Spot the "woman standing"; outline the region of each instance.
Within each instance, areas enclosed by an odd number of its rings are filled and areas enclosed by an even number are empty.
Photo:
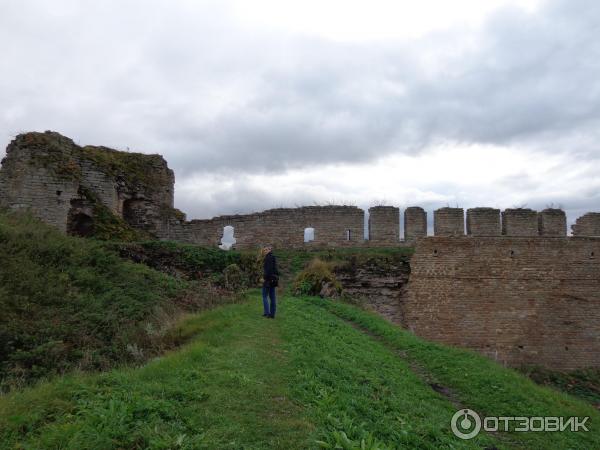
[[[263,316],[269,318],[275,318],[276,308],[276,288],[278,284],[279,273],[277,268],[276,259],[272,252],[272,246],[268,245],[263,248],[264,261],[263,264],[263,283],[262,292],[264,312]],[[268,298],[270,298],[270,304],[269,306]]]

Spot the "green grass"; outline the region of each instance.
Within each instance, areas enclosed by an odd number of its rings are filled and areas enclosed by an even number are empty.
[[[562,372],[554,371],[539,367],[524,367],[520,370],[537,383],[543,385],[550,386],[585,400],[595,405],[600,409],[600,370],[591,368],[589,369],[583,369],[567,372]]]
[[[98,375],[74,374],[0,397],[0,448],[79,449],[140,448],[281,449],[321,448],[372,449],[403,448],[426,449],[451,448],[479,448],[584,449],[600,448],[599,415],[592,407],[574,398],[537,385],[515,371],[501,367],[479,355],[423,341],[369,313],[346,304],[310,298],[281,298],[277,320],[262,319],[259,293],[253,292],[246,303],[223,307],[188,318],[173,332],[192,341],[176,352],[171,352],[138,369],[121,369]],[[450,419],[457,409],[456,402],[486,415],[565,415],[590,416],[590,433],[482,433],[472,441],[461,441],[450,432]],[[433,390],[429,384],[433,380],[451,390],[454,400]]]
[[[600,448],[600,413],[589,405],[566,394],[537,385],[528,378],[513,370],[504,368],[492,361],[471,351],[439,345],[425,341],[404,330],[385,321],[373,314],[339,302],[327,302],[317,300],[313,301],[327,311],[366,330],[391,349],[403,355],[407,360],[423,369],[433,381],[449,388],[456,394],[461,403],[485,416],[503,416],[507,417],[524,416],[589,416],[592,432],[568,433],[511,433],[505,442],[530,448],[551,448]]]
[[[277,323],[258,316],[256,305],[247,304],[219,309],[191,319],[182,325],[183,333],[198,333],[198,338],[178,352],[169,354],[139,369],[120,370],[97,376],[72,376],[0,399],[0,443],[0,448],[61,448],[65,449],[160,448],[306,448],[312,425],[302,416],[300,407],[289,399],[289,381],[294,375],[281,346]]]
[[[181,311],[202,307],[207,295],[201,286],[173,278],[142,265],[126,261],[97,241],[66,236],[26,215],[0,213],[0,391],[4,390],[76,368],[94,370],[110,368],[121,362],[136,362],[161,349],[159,340],[170,320]]]

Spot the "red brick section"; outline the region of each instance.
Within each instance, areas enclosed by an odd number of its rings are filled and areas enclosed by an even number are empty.
[[[407,297],[402,306],[403,324],[422,337],[448,344],[470,348],[510,366],[535,364],[554,369],[565,370],[587,367],[600,367],[600,239],[578,237],[564,238],[491,237],[487,238],[467,237],[462,238],[431,237],[418,240],[415,253],[411,260],[411,271]]]

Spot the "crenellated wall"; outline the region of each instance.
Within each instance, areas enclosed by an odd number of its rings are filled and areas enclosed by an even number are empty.
[[[466,215],[466,237],[464,211],[460,208],[440,208],[434,212],[434,237],[427,237],[427,214],[423,208],[412,206],[404,210],[404,243],[399,236],[399,207],[380,206],[369,208],[369,241],[364,239],[364,210],[354,206],[316,206],[272,209],[251,214],[221,216],[211,219],[186,221],[184,214],[173,208],[174,174],[161,156],[122,152],[102,147],[81,147],[57,132],[19,134],[9,145],[0,172],[0,207],[30,210],[34,215],[68,233],[86,235],[93,229],[100,205],[135,228],[144,230],[161,239],[214,247],[220,245],[225,226],[234,227],[235,248],[252,248],[268,243],[280,248],[323,246],[415,246],[407,292],[404,288],[408,271],[403,267],[401,288],[377,301],[379,309],[422,336],[445,343],[472,348],[508,365],[537,364],[560,369],[600,366],[600,213],[586,213],[572,226],[573,237],[566,237],[566,216],[563,210],[549,208],[539,212],[527,209],[470,208]],[[397,282],[377,268],[362,274],[380,277],[371,289],[388,289]],[[314,241],[304,243],[305,228],[314,228]],[[362,282],[354,281],[354,290],[360,289]]]
[[[105,147],[78,146],[70,139],[54,132],[20,134],[9,145],[0,172],[0,206],[15,209],[29,209],[38,217],[63,231],[76,234],[85,234],[100,203],[135,228],[144,230],[160,238],[202,245],[215,246],[220,245],[224,226],[233,226],[237,249],[258,246],[268,242],[281,247],[370,245],[375,246],[404,245],[427,235],[427,214],[422,208],[415,206],[404,209],[404,240],[400,239],[399,208],[392,206],[377,206],[369,209],[368,240],[364,240],[364,210],[353,206],[319,206],[274,209],[245,215],[218,216],[212,219],[185,221],[185,214],[173,208],[174,188],[174,174],[161,156],[116,151]],[[473,237],[496,236],[525,236],[560,237],[566,235],[566,217],[564,211],[557,209],[546,209],[540,212],[521,208],[501,211],[493,208],[470,208],[466,215],[466,234]],[[465,217],[463,209],[446,207],[434,210],[434,236],[465,236]],[[600,213],[589,213],[578,219],[572,228],[574,236],[600,236]],[[315,241],[304,243],[304,231],[307,227],[315,230]]]

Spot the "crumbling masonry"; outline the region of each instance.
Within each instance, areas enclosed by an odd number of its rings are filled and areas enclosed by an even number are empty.
[[[166,217],[184,217],[173,208],[174,188],[174,175],[161,156],[121,152],[102,147],[80,147],[70,139],[53,132],[40,133],[30,133],[19,135],[9,144],[0,172],[0,205],[14,210],[26,209],[42,220],[65,232],[81,235],[93,234],[96,218],[107,210],[118,218],[122,218],[135,228],[154,231]]]

